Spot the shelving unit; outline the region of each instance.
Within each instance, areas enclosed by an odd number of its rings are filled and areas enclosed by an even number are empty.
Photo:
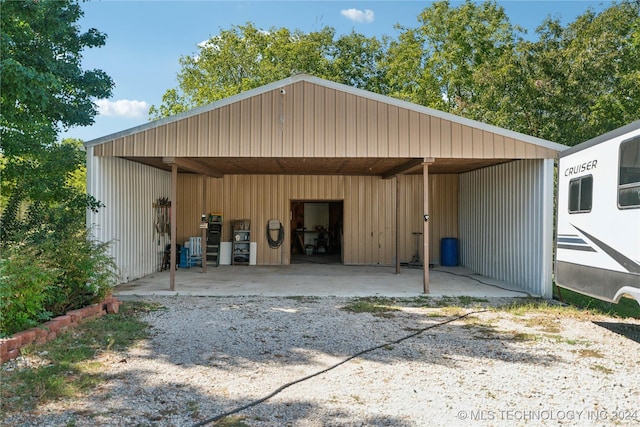
[[[251,235],[250,230],[250,219],[238,219],[233,221],[232,250],[232,265],[249,265],[250,261],[250,239]]]
[[[208,265],[212,265],[219,266],[220,262],[221,238],[222,234],[223,218],[222,214],[215,213],[211,213],[208,218],[207,243],[206,260]]]

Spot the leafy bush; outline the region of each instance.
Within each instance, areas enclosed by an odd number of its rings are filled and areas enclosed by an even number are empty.
[[[109,244],[93,240],[85,230],[78,235],[67,238],[59,242],[47,242],[47,253],[51,255],[50,266],[59,273],[51,289],[50,297],[47,302],[47,309],[54,313],[59,314],[97,302],[105,298],[115,284],[117,278],[115,264],[107,252]]]
[[[87,230],[76,233],[59,235],[35,242],[28,240],[5,250],[0,265],[0,336],[8,335],[28,328],[73,309],[80,308],[104,299],[111,291],[116,282],[117,275],[115,265],[108,253],[108,244],[96,241],[91,238]]]
[[[51,315],[44,306],[49,292],[47,288],[54,282],[57,272],[49,268],[39,257],[32,247],[18,247],[4,252],[5,259],[0,259],[0,336],[6,335],[35,326],[41,321],[47,320]]]

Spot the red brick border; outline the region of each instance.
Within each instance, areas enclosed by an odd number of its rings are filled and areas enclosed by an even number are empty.
[[[54,339],[60,334],[70,329],[87,320],[99,318],[107,313],[112,314],[118,313],[121,302],[116,297],[110,297],[99,303],[90,305],[80,309],[70,311],[63,315],[52,319],[36,327],[23,331],[17,333],[8,338],[0,338],[0,364],[16,358],[20,355],[21,348],[30,344],[43,344]]]

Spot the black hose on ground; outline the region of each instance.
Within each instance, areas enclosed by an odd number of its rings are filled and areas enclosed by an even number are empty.
[[[450,271],[434,268],[433,271],[435,271],[466,278],[470,279],[485,285],[494,287],[499,289],[513,292],[517,293],[521,293],[526,295],[530,298],[535,298],[531,294],[526,291],[522,290],[517,290],[508,288],[482,281],[476,278],[466,274],[462,274],[456,273]]]
[[[251,402],[245,405],[208,419],[193,425],[193,427],[200,427],[220,420],[224,418],[238,413],[244,410],[258,405],[264,402],[280,393],[284,390],[294,385],[310,379],[334,369],[343,364],[362,355],[388,346],[394,344],[398,344],[408,339],[416,336],[426,331],[467,317],[471,315],[489,311],[486,309],[469,312],[463,315],[452,318],[436,324],[430,325],[398,339],[363,350],[329,367],[307,376],[283,385],[271,393],[262,398]]]

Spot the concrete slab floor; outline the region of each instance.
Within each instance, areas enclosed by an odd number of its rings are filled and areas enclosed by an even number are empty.
[[[176,270],[175,291],[169,291],[170,272],[166,271],[154,273],[137,280],[117,286],[114,292],[115,296],[135,295],[237,296],[244,295],[279,296],[331,296],[354,297],[377,296],[400,297],[412,297],[423,295],[423,271],[419,268],[402,267],[399,275],[395,273],[395,268],[386,266],[349,266],[333,264],[292,264],[284,266],[208,266],[205,274],[199,266]],[[511,297],[525,297],[529,295],[509,284],[477,274],[463,267],[437,267],[430,270],[430,296]]]

